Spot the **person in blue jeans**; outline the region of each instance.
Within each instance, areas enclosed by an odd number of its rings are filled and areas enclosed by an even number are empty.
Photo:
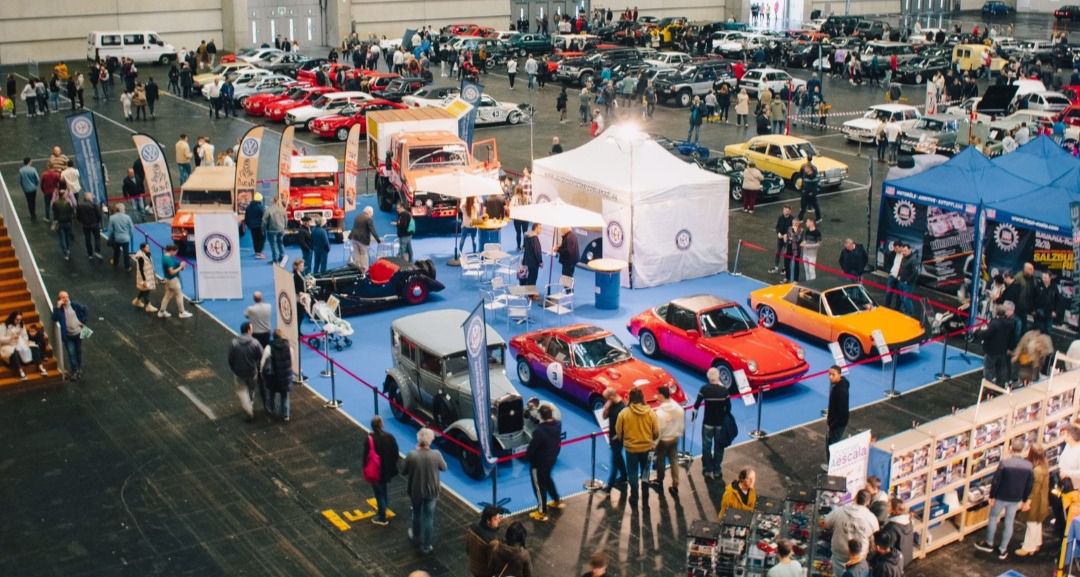
[[[417,444],[415,449],[409,452],[405,459],[403,473],[407,477],[409,498],[411,502],[411,526],[408,532],[410,541],[417,545],[423,554],[430,554],[433,549],[433,530],[436,505],[440,490],[440,474],[448,468],[441,452],[431,447],[435,436],[433,431],[425,427],[417,431]]]
[[[731,403],[728,389],[720,381],[720,370],[713,366],[707,372],[707,384],[702,387],[695,402],[692,417],[696,422],[698,410],[704,405],[704,412],[702,426],[702,465],[704,479],[723,479],[722,468],[725,450],[730,445],[736,434],[734,421],[731,417]]]
[[[629,394],[630,406],[620,413],[616,426],[616,437],[622,441],[626,452],[626,459],[630,489],[629,502],[632,508],[637,506],[639,493],[639,479],[642,497],[643,507],[648,507],[649,493],[648,473],[649,453],[654,449],[659,438],[659,423],[657,415],[645,402],[641,388],[634,388]]]
[[[56,306],[52,314],[53,323],[59,323],[61,336],[68,369],[67,376],[70,380],[77,381],[82,377],[82,361],[81,346],[82,332],[88,317],[88,311],[85,306],[77,302],[71,301],[68,291],[59,291]]]
[[[613,387],[608,387],[603,394],[605,402],[603,414],[608,423],[608,435],[611,454],[610,461],[610,473],[607,483],[603,489],[604,493],[610,493],[612,487],[626,485],[628,478],[628,472],[624,457],[624,448],[621,440],[615,437],[615,429],[614,425],[617,421],[620,413],[627,407],[620,394]]]
[[[1004,525],[1001,542],[998,548],[998,559],[1003,561],[1008,559],[1010,541],[1012,537],[1016,513],[1020,508],[1029,506],[1034,480],[1033,465],[1021,456],[1026,448],[1023,436],[1012,439],[1009,445],[1009,454],[999,464],[992,479],[989,500],[990,505],[989,522],[986,528],[985,539],[975,544],[976,549],[989,553],[993,552],[999,517],[1004,516]]]
[[[687,141],[695,144],[699,143],[701,126],[703,121],[703,117],[705,113],[704,106],[699,96],[694,96],[690,109],[689,122],[689,127]]]
[[[274,336],[270,346],[264,348],[261,365],[262,375],[267,389],[268,401],[266,405],[268,412],[280,418],[287,424],[290,420],[290,405],[289,394],[294,378],[294,370],[292,364],[291,344],[285,335],[283,328],[279,327],[274,332]]]
[[[328,257],[331,247],[329,233],[323,226],[323,221],[321,217],[316,217],[315,225],[311,231],[311,243],[314,262],[313,261],[312,274],[319,274],[326,271]]]
[[[285,254],[285,250],[283,240],[287,224],[287,215],[284,206],[275,200],[267,207],[263,216],[263,228],[270,246],[271,252],[271,264],[281,261]]]
[[[398,473],[399,450],[395,438],[384,430],[384,423],[382,418],[376,414],[371,421],[371,431],[368,442],[363,445],[363,462],[366,468],[373,450],[379,459],[379,479],[371,484],[376,502],[376,516],[372,519],[372,523],[379,526],[387,526],[389,522],[386,515],[388,499],[388,484]]]

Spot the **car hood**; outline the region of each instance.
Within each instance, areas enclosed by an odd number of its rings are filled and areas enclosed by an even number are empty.
[[[853,128],[868,130],[876,130],[881,125],[881,121],[871,118],[856,118],[858,119],[849,120],[843,123],[843,126]]]
[[[845,164],[829,157],[821,156],[815,156],[812,162],[814,166],[818,168],[819,171],[825,172],[836,169],[847,170],[848,166]]]
[[[518,391],[511,383],[503,366],[494,367],[489,370],[490,396],[493,401],[507,395],[519,395]],[[450,376],[446,379],[446,383],[457,389],[469,391],[470,389],[469,375],[467,371],[457,375]]]
[[[859,334],[870,335],[873,330],[880,329],[887,344],[891,346],[899,344],[907,344],[921,337],[925,332],[919,321],[888,308],[879,305],[870,310],[854,313],[837,318],[834,322],[837,330],[841,332],[846,330]]]
[[[736,355],[746,361],[752,360],[758,365],[758,374],[767,374],[790,370],[806,364],[804,360],[798,358],[795,344],[765,328],[757,327],[750,330],[734,334],[700,339],[699,342],[710,350],[718,352],[725,351]]]
[[[607,366],[582,370],[598,381],[601,385],[613,387],[623,392],[627,392],[634,387],[645,386],[656,387],[670,382],[672,378],[666,371],[651,366],[637,359],[632,359]]]

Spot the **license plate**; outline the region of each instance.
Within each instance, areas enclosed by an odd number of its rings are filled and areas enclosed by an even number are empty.
[[[414,206],[411,210],[412,216],[427,216],[428,211],[426,207],[420,206]]]

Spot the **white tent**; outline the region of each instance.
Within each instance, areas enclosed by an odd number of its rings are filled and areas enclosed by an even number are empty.
[[[726,271],[728,262],[728,217],[729,179],[679,159],[642,133],[617,125],[581,147],[533,162],[533,187],[534,203],[560,198],[567,203],[602,213],[604,217],[603,256],[631,262],[631,269],[623,274],[622,285],[639,288],[655,286]]]

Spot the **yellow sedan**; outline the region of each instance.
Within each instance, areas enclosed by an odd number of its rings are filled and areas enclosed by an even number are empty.
[[[764,135],[754,137],[746,142],[728,145],[723,149],[726,155],[747,156],[760,170],[772,172],[779,175],[795,188],[801,188],[801,180],[793,180],[808,157],[813,157],[812,164],[819,169],[821,188],[837,188],[847,178],[848,166],[831,158],[819,155],[810,141],[795,137],[784,135]]]

